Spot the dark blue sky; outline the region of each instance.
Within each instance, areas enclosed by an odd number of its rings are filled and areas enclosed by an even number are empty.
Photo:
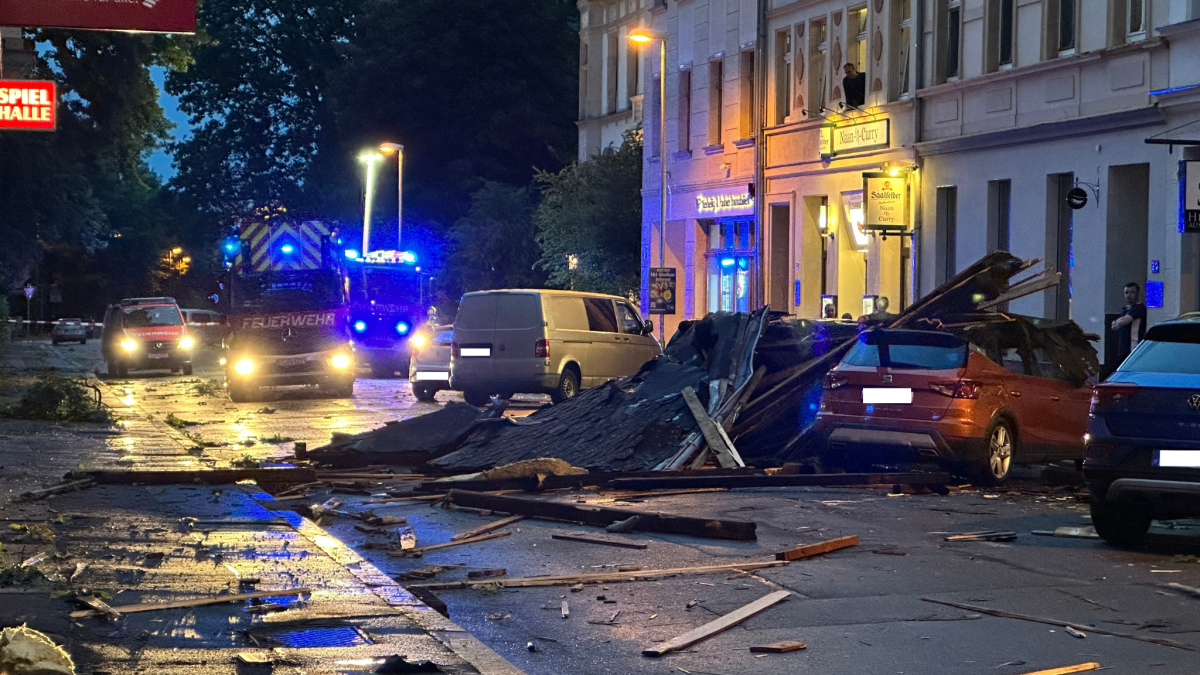
[[[159,101],[168,119],[177,125],[172,132],[173,139],[180,140],[187,136],[190,131],[187,116],[180,112],[178,108],[178,100],[164,91],[165,69],[161,67],[151,68],[151,75],[160,92]],[[148,159],[150,167],[164,179],[168,180],[175,175],[175,170],[172,164],[172,156],[160,149],[152,154]]]

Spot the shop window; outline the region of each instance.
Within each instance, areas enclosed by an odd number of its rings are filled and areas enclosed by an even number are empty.
[[[809,29],[810,60],[809,77],[809,85],[810,117],[815,119],[825,107],[827,101],[829,64],[828,59],[829,40],[827,23],[825,19],[811,21]]]
[[[756,262],[755,246],[756,236],[754,221],[747,219],[725,219],[712,222],[709,226],[708,265],[708,311],[750,311],[750,283]]]
[[[909,98],[912,92],[911,53],[912,19],[912,0],[893,0],[891,16],[892,25],[891,70],[891,100],[904,100]]]
[[[997,180],[988,182],[988,245],[989,251],[1001,250],[1010,251],[1011,189],[1011,180]]]
[[[776,32],[775,39],[775,90],[774,94],[775,102],[773,123],[777,125],[785,123],[791,113],[792,97],[791,93],[792,71],[792,46],[791,31],[789,29]]]
[[[709,76],[708,137],[710,146],[719,146],[723,144],[723,132],[722,128],[723,122],[723,61],[719,59],[709,63]]]
[[[987,8],[987,44],[986,68],[988,72],[1007,69],[1012,67],[1014,57],[1016,4],[1015,0],[989,0]]]

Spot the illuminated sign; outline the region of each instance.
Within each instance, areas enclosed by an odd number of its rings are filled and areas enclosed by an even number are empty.
[[[825,125],[820,128],[820,156],[831,157],[841,153],[859,151],[890,146],[890,121],[886,118],[842,126]]]
[[[754,199],[747,191],[729,193],[700,193],[696,195],[697,214],[732,215],[753,215]]]
[[[89,29],[178,33],[194,33],[196,25],[196,0],[0,0],[0,25],[9,26]]]
[[[1179,233],[1200,233],[1200,162],[1196,161],[1181,162],[1183,170],[1179,172],[1181,182],[1180,196]]]
[[[34,130],[53,131],[56,127],[56,90],[54,81],[0,80],[0,129]]]
[[[907,186],[907,173],[896,176],[881,172],[863,173],[864,181],[864,201],[865,207],[864,226],[865,230],[904,231],[908,229]]]

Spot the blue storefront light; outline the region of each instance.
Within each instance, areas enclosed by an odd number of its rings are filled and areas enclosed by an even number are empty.
[[[404,335],[408,333],[410,329],[410,325],[405,321],[401,321],[396,324],[395,329],[400,335]]]
[[[353,327],[355,331],[359,333],[363,333],[367,329],[367,325],[365,321],[360,319],[354,322]]]

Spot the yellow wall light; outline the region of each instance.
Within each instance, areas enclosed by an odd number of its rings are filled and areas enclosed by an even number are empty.
[[[249,359],[242,359],[237,361],[234,367],[237,373],[243,375],[249,375],[254,369],[254,363]]]

